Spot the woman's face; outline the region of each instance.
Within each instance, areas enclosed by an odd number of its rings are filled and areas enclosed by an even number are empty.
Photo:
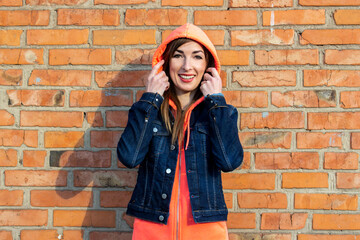
[[[184,94],[190,93],[197,89],[201,81],[206,69],[207,64],[204,51],[201,45],[194,41],[190,41],[182,45],[174,52],[173,56],[170,56],[169,69],[170,78],[173,82],[175,86],[176,93],[178,96]]]

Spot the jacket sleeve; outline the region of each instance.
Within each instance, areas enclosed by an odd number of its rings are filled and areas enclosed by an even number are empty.
[[[149,145],[152,137],[152,133],[151,128],[152,123],[157,116],[158,112],[163,101],[162,96],[156,93],[145,92],[142,96],[140,100],[133,104],[130,110],[129,110],[127,126],[122,134],[117,146],[117,154],[118,158],[126,167],[130,168],[134,168],[143,161],[149,149]]]
[[[231,171],[235,169],[241,165],[243,160],[243,149],[239,139],[237,123],[238,115],[237,109],[231,105],[226,104],[225,99],[223,95],[213,94],[205,97],[205,103],[207,107],[210,120],[210,138],[212,155],[216,164],[222,171],[227,172]]]

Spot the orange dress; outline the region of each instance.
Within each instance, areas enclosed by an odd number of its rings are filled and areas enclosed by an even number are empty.
[[[228,240],[228,235],[226,222],[224,221],[205,223],[195,223],[192,214],[185,164],[185,150],[183,146],[179,153],[170,203],[169,216],[167,225],[157,223],[135,218],[132,240],[190,240],[194,239],[199,240]],[[188,130],[188,137],[189,135],[189,122],[192,109],[204,99],[201,98],[188,110],[185,116],[184,131]],[[174,108],[173,104],[170,105]]]

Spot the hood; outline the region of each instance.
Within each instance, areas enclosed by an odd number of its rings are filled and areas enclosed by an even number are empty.
[[[215,65],[215,67],[219,74],[220,74],[220,62],[218,57],[214,46],[206,34],[198,27],[190,23],[188,23],[179,27],[172,32],[171,33],[161,44],[157,49],[154,54],[152,62],[152,66],[154,66],[164,58],[162,56],[168,44],[172,41],[179,38],[188,38],[193,40],[201,44],[210,52],[214,59]]]

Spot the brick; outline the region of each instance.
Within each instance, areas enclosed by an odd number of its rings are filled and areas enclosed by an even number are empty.
[[[0,206],[22,206],[23,202],[23,191],[21,190],[9,190],[3,189],[5,190],[0,190]],[[1,233],[0,235],[1,236]]]
[[[26,0],[26,4],[28,5],[32,5],[36,6],[37,5],[64,5],[71,6],[80,5],[84,3],[88,2],[88,0]]]
[[[273,233],[229,233],[229,240],[291,240],[291,234]]]
[[[326,17],[325,16],[325,10],[322,9],[318,10],[314,10],[311,9],[307,10],[297,10],[275,11],[263,11],[263,26],[284,25],[305,25],[309,24],[314,25],[325,24]]]
[[[131,49],[127,50],[122,50],[116,51],[116,56],[115,56],[117,65],[118,64],[125,65],[139,64],[144,65],[151,65],[152,63],[153,54],[155,53],[155,49]]]
[[[336,90],[315,90],[313,91],[285,91],[287,92],[273,91],[271,94],[271,103],[275,106],[279,108],[286,107],[294,107],[299,108],[310,107],[314,108],[315,107],[336,107]]]
[[[0,239],[5,240],[13,240],[12,236],[12,232],[10,231],[8,231],[0,230]],[[2,4],[4,3],[0,3],[0,7],[1,5]]]
[[[292,152],[274,153],[270,153],[263,152],[265,153],[255,153],[255,168],[258,169],[319,169],[319,154],[315,152]]]
[[[225,37],[225,31],[223,30],[210,30],[202,29],[209,38],[214,45],[224,45]],[[162,41],[164,41],[170,34],[173,30],[166,30],[162,32]]]
[[[186,0],[181,1],[173,0],[162,0],[161,5],[164,6],[222,6],[223,4],[223,0],[198,0],[200,1]]]
[[[31,194],[31,201],[30,199],[31,206],[38,207],[93,207],[93,195],[91,191],[85,191],[55,190],[32,190],[30,194]]]
[[[30,131],[25,131],[24,134],[24,144],[29,147],[38,147],[38,131],[34,130],[28,130]]]
[[[348,70],[327,70],[322,69],[322,70],[303,70],[304,80],[304,87],[317,86],[325,86],[348,87],[360,87],[360,71]]]
[[[23,31],[21,30],[0,30],[0,45],[11,46],[19,46],[20,44],[21,34],[22,36]],[[1,6],[1,2],[0,4]]]
[[[131,229],[134,229],[134,222],[135,218],[131,216],[128,215],[124,212],[121,217],[122,217],[122,221],[126,223]]]
[[[266,190],[271,190],[275,189],[275,174],[269,173],[248,173],[244,174],[234,173],[223,173],[222,175],[223,187],[225,189],[243,189]]]
[[[354,149],[360,149],[360,133],[351,133],[351,148]]]
[[[295,193],[294,208],[297,209],[311,209],[334,210],[357,210],[357,203],[358,199],[357,195],[335,194],[326,194],[304,193]]]
[[[97,90],[86,90],[88,91],[77,90],[71,91],[70,96],[70,107],[95,107],[126,106],[132,106],[132,92],[129,90],[125,90],[111,89],[109,90],[103,90],[105,91]]]
[[[99,167],[105,168],[111,166],[111,151],[104,150],[102,151],[96,151],[98,152],[90,151],[50,151],[50,167],[84,167],[101,168]]]
[[[54,210],[53,217],[53,225],[56,227],[62,226],[73,227],[98,227],[111,228],[115,228],[116,224],[116,211],[88,210]]]
[[[359,108],[360,104],[360,91],[344,91],[340,93],[340,103],[342,108]]]
[[[50,15],[50,11],[42,10],[15,10],[17,11],[9,10],[10,11],[2,10],[4,11],[0,11],[0,26],[47,26],[49,23]]]
[[[22,70],[20,69],[9,69],[7,70],[0,70],[0,85],[12,86],[13,85],[21,85],[22,83]]]
[[[349,0],[345,1],[341,0],[299,0],[299,4],[305,6],[353,6],[360,5],[360,1],[358,0]]]
[[[126,127],[126,126],[128,119],[128,111],[107,111],[106,114],[106,127]]]
[[[44,167],[45,159],[47,155],[47,152],[45,151],[37,151],[39,150],[34,151],[24,150],[23,153],[23,166],[26,167]]]
[[[91,127],[103,127],[104,125],[104,123],[101,112],[90,112],[86,113],[86,120]]]
[[[294,30],[290,29],[276,29],[272,31],[270,30],[243,30],[231,31],[231,46],[244,46],[267,45],[290,45],[294,43]]]
[[[194,11],[194,25],[206,25],[211,26],[215,25],[216,26],[220,25],[231,26],[236,26],[257,25],[257,14],[255,10],[237,10],[217,11],[213,11],[206,10],[202,11]]]
[[[331,147],[336,148],[342,148],[342,134],[340,133],[334,133],[306,132],[300,132],[296,134],[297,142],[297,148],[302,149],[309,149],[313,148],[318,149]]]
[[[349,25],[360,24],[360,10],[356,9],[339,9],[334,12],[334,19],[336,24],[339,25]]]
[[[321,234],[298,234],[298,240],[355,240],[355,235],[343,235],[335,234],[337,235]]]
[[[48,215],[48,211],[46,210],[30,210],[26,209],[20,210],[15,209],[13,210],[0,210],[0,226],[45,226],[47,225]]]
[[[255,148],[262,149],[260,148],[272,149],[281,148],[288,149],[291,147],[291,143],[292,133],[290,132],[240,132],[240,134],[239,134],[243,148],[247,149],[251,148]]]
[[[241,107],[245,108],[249,107],[260,108],[266,107],[268,106],[267,102],[268,96],[267,97],[267,92],[263,91],[224,91],[223,93],[228,103],[235,106],[236,107]]]
[[[349,230],[359,230],[360,228],[360,215],[358,214],[313,214],[313,229],[316,230],[342,230],[340,231]]]
[[[66,29],[68,30],[60,29],[31,29],[27,31],[27,44],[30,45],[75,45],[88,44],[89,29]]]
[[[336,187],[340,189],[356,189],[360,188],[360,174],[358,173],[339,172],[337,173],[336,174]]]
[[[17,151],[13,149],[0,149],[0,166],[3,167],[16,167],[17,165],[18,160],[17,159]]]
[[[251,165],[251,153],[249,152],[244,152],[244,154],[243,161],[241,166],[237,168],[237,170],[244,169],[250,169]]]
[[[115,188],[134,187],[136,183],[137,173],[133,171],[127,171],[123,170],[115,171],[84,171],[78,170],[74,172],[74,186],[79,187],[111,187]]]
[[[236,71],[232,72],[232,82],[237,82],[242,87],[265,87],[288,86],[296,86],[296,71],[290,70],[278,70],[276,71]]]
[[[232,209],[233,207],[233,193],[224,193],[224,195],[225,203],[228,209]]]
[[[227,223],[227,227],[230,229],[255,229],[256,225],[256,218],[255,213],[229,213],[228,216]]]
[[[359,154],[354,152],[341,153],[337,152],[325,152],[324,159],[324,169],[346,169],[348,170],[353,169],[355,170],[359,168],[358,164]]]
[[[141,45],[150,44],[156,44],[156,31],[151,29],[146,30],[97,30],[93,31],[93,44],[96,45],[132,45],[143,44]]]
[[[122,131],[91,131],[90,134],[90,143],[91,147],[100,148],[116,148],[121,135]]]
[[[47,230],[41,229],[43,230],[21,230],[21,240],[34,240],[32,239],[41,240],[56,240],[60,239],[57,237],[61,236],[63,240],[77,240],[82,238],[83,234],[83,230],[63,230],[60,235],[58,231],[56,230]]]
[[[45,148],[75,148],[84,147],[84,132],[74,131],[62,132],[50,131],[49,131],[44,133],[44,142]]]
[[[290,173],[282,173],[282,188],[327,188],[329,184],[328,183],[328,173],[324,172],[294,172]]]
[[[360,50],[346,49],[348,50],[334,50],[330,49],[332,50],[325,50],[325,58],[324,60],[326,64],[346,65],[359,65],[360,63]]]
[[[49,49],[49,64],[52,65],[111,65],[111,49]]]
[[[319,64],[318,50],[314,49],[290,49],[286,50],[272,50],[268,51],[264,50],[255,50],[255,64],[258,65],[305,65],[309,64],[310,65],[315,65]]]
[[[31,73],[29,80],[28,85],[33,86],[31,85],[46,86],[90,86],[91,82],[91,78],[92,72],[83,70],[46,70],[34,69]]]
[[[15,119],[14,115],[10,113],[6,110],[0,110],[0,126],[10,126],[14,125],[15,121]]]
[[[6,170],[5,173],[5,186],[41,186],[43,187],[48,186],[66,186],[67,182],[67,171],[60,171],[38,170]]]
[[[305,117],[303,112],[264,112],[260,113],[241,113],[240,120],[241,118],[240,127],[242,129],[258,129],[262,128],[277,129],[291,129],[304,128],[305,124]]]
[[[65,91],[63,90],[28,90],[22,89],[24,90],[7,90],[7,94],[9,99],[7,104],[10,106],[39,106],[60,107],[64,106],[65,95],[64,97]]]
[[[84,116],[82,112],[67,112],[61,111],[63,112],[40,111],[20,111],[20,126],[29,126],[52,127],[82,127]]]
[[[145,4],[149,2],[153,2],[156,0],[94,0],[94,4],[97,5],[101,4],[114,5],[122,5],[139,4]]]
[[[0,64],[23,65],[42,64],[43,64],[43,49],[0,49]]]
[[[3,0],[0,2],[0,6],[22,6],[22,0]],[[5,239],[7,240],[6,237]]]
[[[95,26],[118,26],[120,21],[119,11],[115,9],[58,9],[57,12],[58,18],[57,25],[75,25],[84,26],[88,25]]]
[[[147,25],[160,25],[164,26],[169,25],[184,25],[187,21],[187,16],[188,12],[184,9],[148,9],[150,10],[144,9],[127,9],[125,15],[125,21],[124,19],[126,25],[134,26]]]
[[[286,194],[282,193],[238,193],[237,196],[238,204],[239,208],[257,208],[276,209],[283,209],[287,208],[287,199]]]
[[[360,116],[360,112],[323,112],[319,113],[308,113],[308,129],[318,129],[316,130],[325,129],[359,129],[360,127],[360,123],[358,120]],[[343,120],[346,119],[346,121]]]
[[[353,44],[360,44],[360,29],[329,29],[319,30],[307,29],[309,30],[304,30],[301,35],[301,38],[300,43],[302,44],[325,45],[330,45]]]
[[[130,200],[132,193],[131,191],[101,191],[100,194],[100,206],[106,208],[126,208]]]
[[[140,70],[138,71],[99,71],[95,72],[95,80],[99,87],[144,87],[147,80],[148,76],[150,73],[150,71],[144,71]]]
[[[38,139],[37,138],[38,134],[37,131],[28,131],[20,130],[4,129],[0,129],[0,146],[3,146],[8,147],[6,146],[15,147],[19,147],[23,144],[24,144],[29,147],[37,147],[37,143]]]
[[[130,232],[113,232],[95,231],[91,231],[89,235],[90,236],[90,240],[109,240],[113,239],[126,240],[131,240],[132,238],[132,233]],[[105,0],[101,0],[103,1]]]
[[[262,7],[266,8],[271,7],[291,7],[293,6],[293,2],[290,0],[230,0],[229,3],[230,7],[257,7],[255,8]]]
[[[262,213],[261,218],[261,225],[260,229],[263,230],[296,230],[303,229],[305,226],[308,215],[307,213]]]

